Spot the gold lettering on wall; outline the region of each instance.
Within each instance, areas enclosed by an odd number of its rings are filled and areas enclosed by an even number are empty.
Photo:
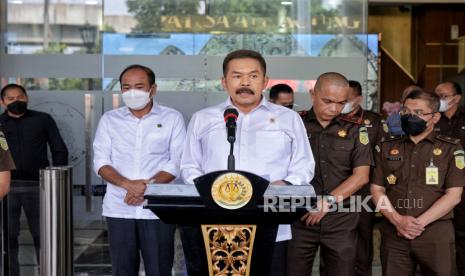
[[[312,16],[308,22],[291,17],[285,17],[284,20],[276,18],[266,17],[248,17],[243,15],[237,16],[190,16],[162,15],[160,19],[161,30],[167,32],[204,32],[213,31],[236,32],[258,32],[256,31],[282,30],[282,23],[284,22],[286,32],[293,32],[297,31],[302,32],[308,31],[309,32],[325,32],[330,33],[335,31],[350,30],[355,32],[360,31],[361,25],[361,21],[357,18],[352,18],[345,16],[337,16],[333,17],[321,16]]]

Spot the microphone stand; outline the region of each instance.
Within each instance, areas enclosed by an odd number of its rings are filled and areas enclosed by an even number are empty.
[[[228,136],[228,139],[227,139],[230,144],[230,152],[228,158],[228,170],[233,171],[235,170],[235,158],[233,153],[234,147],[234,143],[236,139],[235,136]],[[231,126],[230,127],[235,129],[236,128],[236,124],[235,123]]]

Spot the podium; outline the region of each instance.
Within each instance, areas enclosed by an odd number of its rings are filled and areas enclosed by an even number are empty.
[[[267,275],[269,267],[278,224],[291,224],[302,217],[308,210],[315,195],[312,185],[270,185],[267,180],[250,172],[240,171],[215,171],[202,176],[194,180],[195,185],[177,184],[149,184],[144,196],[147,201],[143,207],[152,210],[163,222],[171,224],[178,224],[182,227],[188,227],[189,235],[188,246],[183,244],[184,249],[192,252],[185,252],[186,262],[194,261],[200,264],[201,268],[194,274],[215,276],[240,275]],[[193,234],[200,224],[199,235]]]

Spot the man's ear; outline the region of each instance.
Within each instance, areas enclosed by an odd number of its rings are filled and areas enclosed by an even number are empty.
[[[151,91],[150,95],[153,97],[156,95],[157,91],[157,85],[155,84],[154,83],[151,87]]]

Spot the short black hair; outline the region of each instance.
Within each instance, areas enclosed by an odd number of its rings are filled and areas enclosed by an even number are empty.
[[[235,59],[238,59],[249,58],[257,60],[260,64],[265,75],[266,73],[266,62],[262,55],[258,52],[252,50],[242,49],[241,50],[237,50],[229,53],[224,59],[222,68],[223,70],[223,76],[226,76],[227,71],[229,62]]]
[[[362,88],[361,84],[357,81],[353,80],[349,80],[349,87],[353,88],[357,93],[357,96],[362,96]]]
[[[278,95],[281,93],[291,94],[293,93],[293,89],[288,85],[286,84],[276,84],[270,88],[269,97],[270,99],[274,100],[278,99]]]
[[[138,64],[134,64],[125,68],[121,73],[119,77],[119,81],[121,85],[123,75],[127,72],[131,70],[136,69],[143,70],[147,75],[149,80],[149,84],[152,85],[156,84],[155,83],[155,73],[149,68],[145,66]]]
[[[409,94],[407,95],[404,101],[404,103],[409,99],[416,100],[418,99],[426,101],[433,112],[438,112],[439,110],[440,103],[440,99],[438,95],[437,94],[421,90],[414,90]]]
[[[0,96],[3,101],[7,91],[11,89],[17,89],[21,90],[24,94],[24,95],[28,96],[27,95],[26,89],[22,86],[17,84],[9,84],[5,86],[4,86],[1,91]]]
[[[448,83],[451,83],[454,88],[454,89],[456,93],[456,95],[462,95],[462,89],[460,85],[458,83],[452,81]]]

